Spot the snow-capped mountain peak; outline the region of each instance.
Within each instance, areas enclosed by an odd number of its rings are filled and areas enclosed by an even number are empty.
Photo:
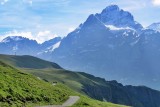
[[[12,41],[19,41],[25,39],[23,37],[19,36],[9,36],[5,38],[0,42],[5,43]]]
[[[135,21],[133,15],[129,12],[119,8],[117,5],[111,5],[109,6],[104,9],[103,9],[101,13],[93,14],[90,15],[85,22],[78,27],[74,32],[77,32],[78,33],[81,28],[86,28],[90,29],[90,24],[91,26],[95,25],[94,26],[99,28],[101,27],[102,29],[106,27],[107,27],[111,30],[115,29],[118,30],[125,30],[123,29],[127,30],[130,29],[131,31],[131,29],[138,32],[142,30],[143,29],[142,25]]]
[[[118,27],[111,25],[104,25],[109,29],[114,31],[117,30],[135,30],[129,27]]]
[[[105,13],[103,12],[115,11],[119,11],[121,9],[116,5],[109,5],[111,6],[108,6],[101,12]]]
[[[106,25],[113,25],[117,27],[129,27],[135,29],[141,29],[143,28],[142,25],[141,25],[137,22],[135,21],[133,16],[130,12],[126,11],[125,12],[122,8],[121,10],[117,5],[112,5],[107,7],[100,13],[95,15],[96,17]]]

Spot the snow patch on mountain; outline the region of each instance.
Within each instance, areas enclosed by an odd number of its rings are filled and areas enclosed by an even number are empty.
[[[48,48],[50,52],[52,52],[57,48],[60,46],[61,42],[62,41],[59,42]]]
[[[11,41],[7,39],[6,39],[4,39],[0,42],[3,43],[7,43]]]
[[[113,25],[104,25],[111,30],[135,30],[129,27],[117,27]]]
[[[37,54],[37,55],[41,55],[45,53],[50,53],[54,52],[54,50],[58,48],[60,46],[61,42],[60,40],[59,42],[58,42],[55,44],[49,47],[45,50],[38,53]]]
[[[19,41],[23,39],[22,37],[18,36],[10,36],[6,38],[1,41],[1,43],[7,43],[11,41],[11,40],[14,41]]]
[[[18,41],[24,39],[22,37],[18,36],[10,36],[10,40],[11,39],[15,41]]]

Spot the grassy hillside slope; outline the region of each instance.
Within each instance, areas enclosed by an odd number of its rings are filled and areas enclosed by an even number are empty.
[[[102,102],[95,100],[91,99],[76,92],[75,92],[66,86],[62,84],[58,84],[54,86],[52,84],[41,80],[36,77],[35,77],[30,74],[25,73],[18,70],[0,61],[0,107],[23,107],[21,106],[33,107],[36,105],[61,104],[66,100],[67,100],[70,95],[75,95],[80,96],[80,99],[73,107],[118,107],[124,107],[126,106],[122,106],[104,102]]]
[[[102,101],[108,101],[113,103],[127,105],[137,107],[159,107],[160,103],[159,101],[160,97],[160,92],[143,86],[136,86],[138,87],[132,86],[124,86],[121,84],[115,81],[107,81],[104,79],[97,77],[95,77],[92,75],[80,72],[73,72],[62,69],[57,69],[49,67],[47,67],[47,66],[42,69],[39,69],[31,67],[22,67],[16,66],[17,67],[21,70],[28,72],[37,76],[50,82],[57,82],[62,83],[66,85],[76,91],[89,96],[89,97]],[[0,55],[0,60],[2,59],[6,62],[8,62],[8,59],[5,59],[3,55],[1,57]],[[21,60],[15,60],[18,62],[23,63]],[[22,56],[25,57],[31,57],[29,56]],[[14,66],[16,65],[13,65],[10,63],[13,67]],[[16,56],[14,57],[18,57],[20,56]],[[29,62],[32,63],[32,61]]]
[[[39,69],[48,68],[52,68],[61,69],[61,67],[55,63],[42,60],[38,58],[31,56],[26,55],[24,56],[20,56],[8,55],[4,55],[0,54],[0,60],[10,65],[21,68],[30,68]]]
[[[20,71],[1,62],[0,63],[0,102],[1,100],[0,105],[6,105],[10,104],[11,105],[20,106],[21,104],[34,103],[52,103],[57,104],[61,103],[67,99],[69,95],[68,93],[65,93],[65,91],[59,87],[55,86],[55,87],[50,84],[43,81],[29,74],[28,74],[21,72]]]

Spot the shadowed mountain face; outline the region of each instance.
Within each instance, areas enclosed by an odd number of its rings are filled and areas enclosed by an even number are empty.
[[[15,56],[0,55],[0,61],[2,61],[25,72],[31,73],[32,74],[40,78],[50,82],[52,83],[56,81],[56,82],[65,84],[66,85],[76,91],[89,96],[89,97],[102,101],[114,102],[112,103],[127,105],[135,107],[159,107],[160,103],[159,101],[160,97],[160,92],[146,87],[144,86],[124,86],[116,81],[106,81],[106,80],[86,73],[80,72],[74,72],[62,69],[58,67],[53,62],[54,66],[51,66],[52,63],[34,57],[28,56]],[[19,66],[20,63],[24,63],[24,65]],[[38,65],[36,66],[30,66],[32,65]],[[29,60],[24,60],[24,59],[28,59]],[[14,60],[13,59],[14,56]]]
[[[52,61],[55,61],[63,67],[67,69],[80,71],[84,71],[107,79],[114,79],[126,84],[142,85],[146,85],[156,89],[160,89],[160,84],[159,86],[160,78],[159,79],[160,71],[159,73],[160,65],[160,33],[156,31],[149,29],[145,29],[137,22],[136,22],[131,14],[119,8],[118,6],[112,5],[103,10],[102,13],[94,15],[90,15],[86,21],[82,24],[74,31],[69,34],[61,42],[60,46],[53,53]]]

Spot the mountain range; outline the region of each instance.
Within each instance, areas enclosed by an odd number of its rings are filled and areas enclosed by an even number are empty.
[[[105,8],[102,12],[98,14],[94,14],[90,15],[86,21],[82,24],[74,31],[69,34],[61,41],[61,45],[54,51],[52,57],[52,61],[56,62],[66,69],[70,69],[78,71],[85,71],[88,73],[93,74],[97,76],[103,77],[110,80],[112,79],[117,80],[125,84],[144,85],[157,89],[160,89],[160,84],[159,86],[160,78],[159,79],[160,71],[159,73],[160,65],[160,32],[150,29],[143,28],[141,24],[135,21],[133,16],[128,12],[121,9],[116,5],[112,5]]]
[[[16,36],[12,37],[8,37],[4,39],[0,42],[0,54],[12,54],[25,55],[30,55],[35,56],[51,61],[55,62],[62,66],[63,68],[76,71],[83,71],[92,74],[96,76],[102,77],[108,80],[116,80],[124,84],[141,85],[145,85],[150,87],[156,89],[160,90],[160,84],[159,86],[160,78],[159,79],[160,71],[160,51],[160,39],[159,24],[155,23],[145,29],[141,24],[136,21],[131,13],[119,8],[117,5],[112,5],[107,7],[100,13],[90,15],[85,22],[79,25],[74,31],[70,33],[65,37],[63,39],[59,37],[45,42],[39,45],[35,40],[31,40],[27,38],[19,37]]]
[[[42,54],[44,55],[46,53],[50,53],[54,51],[54,49],[58,47],[60,43],[61,39],[61,37],[56,37],[41,44],[37,43],[37,41],[29,39],[30,38],[27,38],[19,36],[11,36],[4,38],[0,43],[0,50],[4,50],[2,51],[0,51],[1,54],[10,54],[12,55],[17,53],[19,55],[28,55],[37,56],[37,55],[41,56]]]

